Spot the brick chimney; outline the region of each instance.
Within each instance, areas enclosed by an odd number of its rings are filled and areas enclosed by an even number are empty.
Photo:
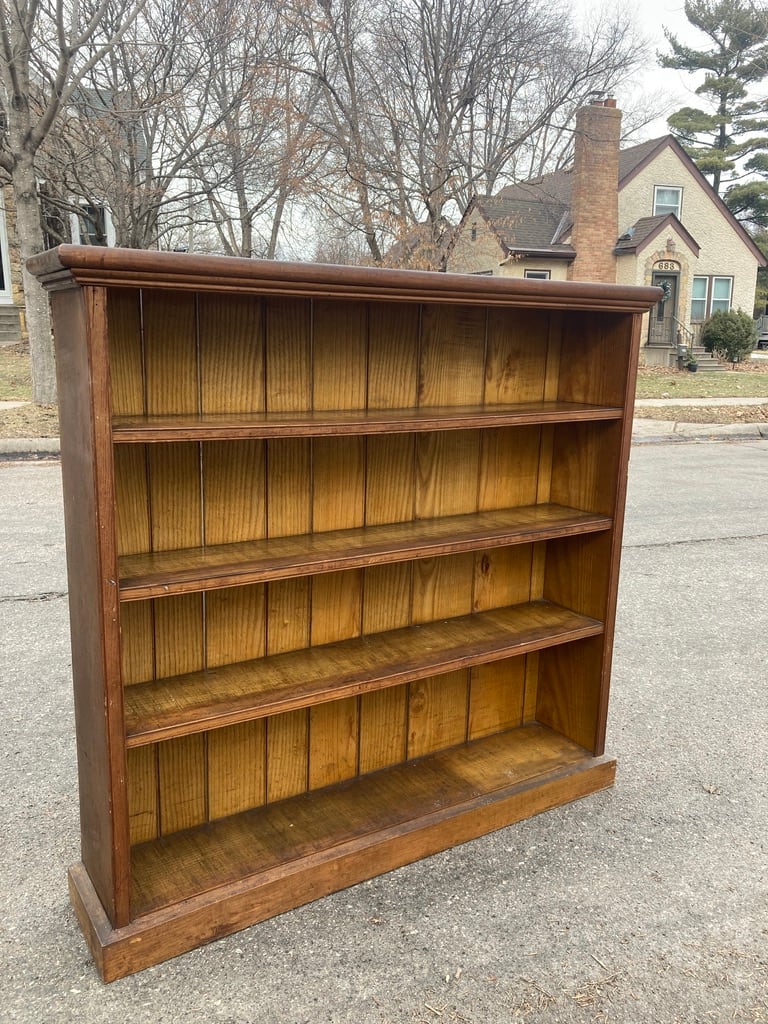
[[[609,98],[578,109],[576,116],[575,143],[571,206],[572,222],[572,243],[576,251],[576,257],[569,271],[571,279],[614,283],[616,279],[616,258],[613,251],[618,237],[618,167],[621,111],[617,109],[615,99]]]

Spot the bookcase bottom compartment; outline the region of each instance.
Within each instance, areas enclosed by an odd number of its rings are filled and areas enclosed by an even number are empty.
[[[132,851],[131,924],[113,930],[82,863],[70,868],[70,899],[104,981],[115,980],[327,894],[612,785],[616,763],[609,757],[597,757],[554,731],[535,723],[455,747],[320,790],[138,845]]]

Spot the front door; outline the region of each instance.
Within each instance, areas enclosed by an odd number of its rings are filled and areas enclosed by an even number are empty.
[[[673,346],[677,345],[677,307],[679,274],[666,272],[654,272],[652,276],[652,285],[663,289],[664,294],[651,313],[649,325],[649,331],[648,344],[653,345],[660,345]]]

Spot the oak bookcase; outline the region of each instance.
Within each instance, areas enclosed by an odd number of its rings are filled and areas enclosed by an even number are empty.
[[[50,292],[57,352],[83,858],[69,873],[72,903],[103,978],[112,980],[340,888],[610,785],[615,773],[604,743],[624,498],[641,315],[659,297],[656,289],[291,264],[65,245],[28,264]]]

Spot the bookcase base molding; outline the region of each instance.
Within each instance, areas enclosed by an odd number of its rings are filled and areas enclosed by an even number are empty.
[[[309,901],[612,785],[616,764],[604,751],[622,528],[641,319],[661,289],[294,264],[65,245],[29,262],[50,294],[56,346],[81,825],[81,862],[69,871],[71,902],[103,978],[112,981]]]
[[[134,882],[141,904],[132,923],[113,930],[82,864],[69,869],[70,897],[92,954],[105,981],[113,981],[331,893],[614,785],[615,759],[595,756],[544,727],[533,725],[351,781],[310,796],[304,795],[196,830],[173,834],[168,840],[137,848],[134,857]],[[292,847],[291,860],[275,861],[274,850]]]

